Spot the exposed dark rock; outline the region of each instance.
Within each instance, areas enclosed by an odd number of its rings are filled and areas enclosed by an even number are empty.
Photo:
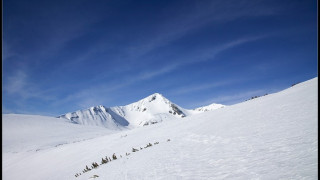
[[[151,100],[148,102],[154,101],[156,98],[156,96],[153,96]]]
[[[176,106],[177,105],[171,104],[171,108],[173,109],[174,113],[172,114],[176,115],[175,114],[187,116]]]

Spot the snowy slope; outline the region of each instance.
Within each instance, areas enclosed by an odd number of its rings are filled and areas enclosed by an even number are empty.
[[[58,146],[65,144],[72,143],[92,138],[99,136],[114,133],[117,131],[113,131],[100,127],[87,127],[71,123],[64,119],[43,116],[33,115],[5,114],[2,117],[2,125],[3,137],[2,152],[16,152],[33,151],[37,151]]]
[[[178,120],[169,121],[142,128],[137,128],[70,144],[66,144],[41,151],[20,152],[16,153],[8,152],[3,152],[3,179],[49,179],[89,179],[95,175],[100,176],[95,179],[243,179],[318,179],[318,139],[317,134],[318,116],[317,86],[318,77],[277,93],[268,95],[235,105],[196,115],[191,116]],[[119,158],[75,178],[75,174],[82,172],[86,165],[90,167],[92,162],[101,162],[101,158],[106,156],[110,157],[114,152]],[[143,149],[149,143],[159,142],[159,144]],[[139,149],[139,152],[131,152],[132,147]],[[125,156],[126,152],[132,154]],[[58,132],[55,136],[61,136]],[[18,143],[16,147],[22,146]]]

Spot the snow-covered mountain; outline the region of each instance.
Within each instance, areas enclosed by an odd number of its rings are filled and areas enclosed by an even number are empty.
[[[215,110],[221,108],[226,107],[225,105],[213,103],[214,104],[206,105],[208,106],[204,106],[197,108],[195,108],[194,111],[204,112],[209,111]]]
[[[63,118],[57,118],[29,115],[2,115],[2,121],[3,129],[2,178],[6,180],[24,179],[25,180],[44,179],[48,180],[67,179],[85,180],[94,179],[208,179],[318,179],[318,77],[279,92],[227,107],[182,118],[176,121],[166,121],[153,126],[122,131],[109,131],[102,127],[94,126],[83,126],[72,123]],[[101,158],[110,157],[115,153],[118,158],[102,165]],[[93,162],[100,163],[98,167],[84,173],[86,165],[90,168]],[[148,143],[152,143],[152,147],[144,148]],[[132,153],[132,148],[140,150]],[[82,173],[78,177],[74,175]]]
[[[158,93],[155,93],[143,99],[125,106],[120,106],[112,107],[108,108],[101,105],[93,107],[87,109],[69,113],[59,116],[61,118],[65,118],[69,120],[74,123],[85,125],[90,125],[103,126],[112,129],[116,129],[122,127],[120,126],[131,127],[144,126],[161,122],[167,119],[177,118],[181,118],[202,112],[214,110],[225,106],[218,104],[213,104],[193,110],[188,110],[181,107],[173,103],[166,98],[162,95]]]
[[[119,106],[110,108],[116,113],[129,121],[131,125],[136,126],[141,126],[148,125],[160,122],[166,119],[177,118],[182,118],[187,116],[188,114],[186,110],[175,104],[170,101],[159,93],[155,93],[143,99],[128,105],[124,106]]]
[[[101,126],[106,127],[109,129],[118,129],[129,125],[128,121],[121,116],[114,112],[109,108],[107,108],[101,105],[100,105],[98,106],[97,106],[82,110],[78,110],[78,111],[59,116],[59,118],[65,118],[76,124],[87,125]]]

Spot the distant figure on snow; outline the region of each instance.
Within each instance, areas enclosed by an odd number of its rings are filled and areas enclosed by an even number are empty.
[[[115,154],[115,152],[112,157],[114,161],[115,160],[117,159],[117,158]]]

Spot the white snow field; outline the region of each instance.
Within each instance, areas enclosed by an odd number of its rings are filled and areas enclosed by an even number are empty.
[[[99,136],[109,134],[116,132],[102,127],[92,126],[84,126],[76,124],[71,123],[65,119],[50,117],[34,115],[5,114],[4,114],[2,122],[3,128],[2,127],[3,134],[2,143],[2,151],[15,153],[29,151],[39,151],[43,149],[50,148],[55,146],[59,146],[65,144],[73,143],[84,140],[93,138]]]
[[[318,128],[318,97],[317,93],[318,77],[308,81],[298,84],[283,91],[234,105],[207,112],[152,125],[128,130],[114,131],[110,135],[110,130],[106,129],[106,135],[101,135],[100,127],[83,126],[66,122],[59,122],[64,130],[51,133],[57,126],[50,127],[48,123],[39,124],[38,128],[33,128],[34,123],[27,124],[22,120],[26,117],[32,118],[39,123],[46,118],[38,116],[12,115],[3,115],[3,168],[3,180],[31,180],[108,179],[122,180],[149,179],[271,179],[318,179]],[[56,147],[54,142],[63,140],[63,136],[70,140],[76,137],[85,140],[61,145]],[[100,165],[101,159],[106,156],[111,157],[114,152],[119,159]],[[97,162],[100,166],[85,173],[82,172],[86,165],[91,168],[91,162]],[[152,147],[144,148],[148,143],[152,143]],[[135,152],[131,151],[133,147],[140,151]],[[75,173],[82,174],[75,177]],[[125,153],[131,153],[127,157]],[[98,134],[93,138],[94,133]],[[50,135],[46,135],[47,130]],[[91,139],[83,138],[87,136]],[[22,127],[21,123],[25,123]]]

